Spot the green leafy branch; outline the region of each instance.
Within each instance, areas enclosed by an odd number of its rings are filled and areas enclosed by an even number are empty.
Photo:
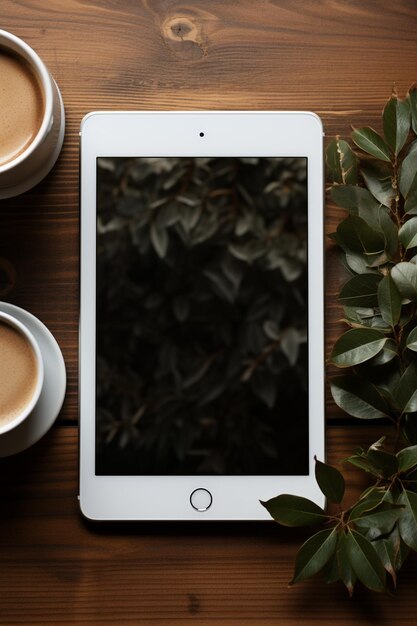
[[[417,87],[413,86],[405,99],[400,100],[394,92],[384,109],[382,116],[383,136],[370,127],[354,128],[350,136],[354,146],[337,136],[327,147],[326,157],[332,202],[347,212],[330,238],[341,248],[343,263],[350,275],[339,294],[347,330],[336,342],[330,355],[330,362],[345,372],[329,381],[334,402],[348,414],[359,419],[384,419],[396,427],[392,446],[388,446],[384,436],[366,450],[360,448],[345,461],[364,471],[373,482],[354,504],[342,508],[345,486],[344,478],[336,468],[316,460],[316,480],[327,501],[339,505],[338,514],[327,512],[308,499],[290,495],[282,495],[262,503],[277,522],[286,526],[310,526],[322,523],[325,527],[306,541],[297,554],[292,585],[321,571],[327,583],[342,581],[352,596],[357,579],[373,591],[381,592],[396,584],[397,574],[411,550],[417,551],[417,223]]]
[[[277,522],[288,527],[322,525],[326,527],[308,539],[299,550],[296,559],[294,577],[290,584],[299,582],[321,571],[327,583],[342,581],[352,596],[356,581],[360,580],[365,586],[374,591],[381,592],[387,589],[387,572],[396,586],[397,573],[411,549],[417,551],[417,495],[413,490],[417,480],[417,446],[411,446],[395,454],[385,451],[382,438],[366,451],[359,449],[348,459],[349,463],[366,471],[375,478],[375,483],[362,493],[358,501],[337,513],[328,513],[313,502],[305,498],[284,494],[262,503]],[[342,474],[336,468],[316,460],[315,474],[318,485],[329,502],[341,505],[345,490],[345,482]]]

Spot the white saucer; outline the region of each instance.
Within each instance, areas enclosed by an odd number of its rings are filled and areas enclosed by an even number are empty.
[[[21,308],[5,302],[0,302],[0,311],[10,314],[27,326],[34,336],[38,343],[44,360],[44,385],[38,402],[34,409],[24,422],[13,430],[0,436],[0,457],[7,457],[27,449],[43,437],[53,424],[60,411],[64,400],[66,388],[66,372],[64,360],[60,349],[54,337],[44,324],[34,316]]]

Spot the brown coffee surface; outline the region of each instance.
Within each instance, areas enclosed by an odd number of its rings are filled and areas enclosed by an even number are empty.
[[[10,325],[0,320],[0,427],[14,420],[30,401],[36,389],[37,377],[37,363],[35,354],[32,347],[28,341],[20,332]]]
[[[41,126],[44,106],[42,92],[36,77],[25,60],[12,54],[0,46],[0,166],[12,161],[28,147],[36,136]]]

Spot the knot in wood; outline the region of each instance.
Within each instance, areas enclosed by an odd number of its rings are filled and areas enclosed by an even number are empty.
[[[174,39],[177,38],[181,40],[187,39],[188,40],[194,40],[195,42],[195,37],[197,30],[194,24],[189,19],[185,18],[175,18],[170,25],[171,32]]]
[[[174,16],[166,19],[162,25],[162,33],[169,48],[177,57],[186,60],[197,60],[206,55],[206,48],[203,33],[202,25],[192,17],[186,16]]]

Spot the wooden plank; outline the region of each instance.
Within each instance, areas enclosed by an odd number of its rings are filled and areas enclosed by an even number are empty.
[[[237,4],[215,0],[184,3],[177,0],[154,0],[150,2],[115,2],[104,0],[82,3],[72,0],[49,1],[43,0],[2,0],[2,25],[27,39],[39,50],[60,83],[74,124],[87,108],[156,108],[222,108],[310,108],[333,120],[334,127],[340,128],[339,118],[344,116],[343,125],[347,129],[347,116],[374,115],[394,83],[404,91],[415,79],[416,50],[414,44],[417,21],[414,3],[404,0],[394,3],[382,0],[377,5],[371,0],[345,2],[340,0],[315,3],[297,0],[289,4],[283,0],[275,2],[242,0]]]
[[[77,504],[77,432],[75,427],[54,428],[45,439],[26,453],[0,462],[0,624],[76,624],[99,623],[166,624],[170,623],[227,624],[310,624],[316,621],[326,624],[368,624],[376,622],[391,624],[412,624],[417,610],[415,558],[411,560],[400,577],[400,588],[394,597],[385,596],[375,597],[359,588],[354,601],[350,601],[344,589],[338,585],[326,586],[318,579],[287,589],[292,574],[293,560],[298,546],[308,537],[304,531],[283,529],[272,523],[185,524],[162,523],[96,525],[82,521]],[[336,463],[358,445],[368,445],[380,435],[379,427],[333,427],[328,434],[329,461]],[[348,500],[364,486],[361,473],[353,469],[348,472],[349,489]]]

